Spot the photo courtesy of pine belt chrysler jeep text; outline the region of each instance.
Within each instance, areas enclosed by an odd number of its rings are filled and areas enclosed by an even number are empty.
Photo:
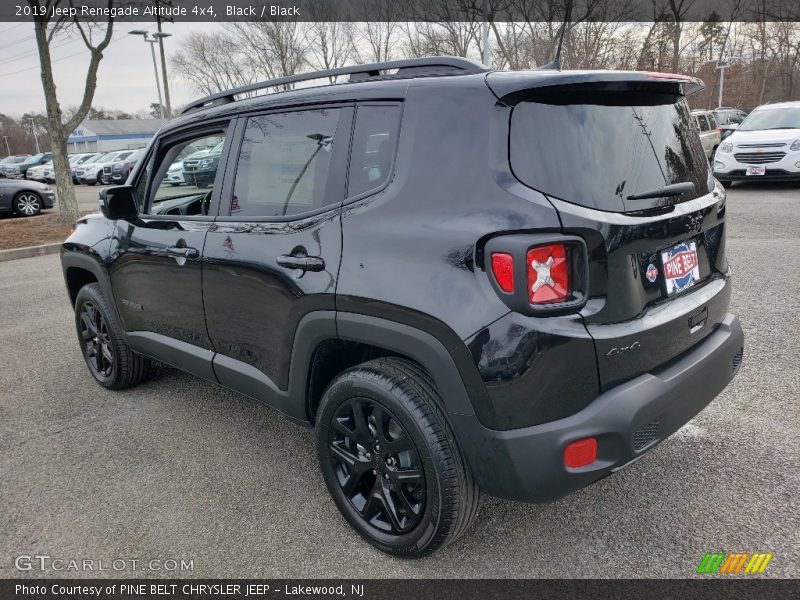
[[[383,552],[406,557],[426,555],[464,533],[477,514],[480,493],[527,502],[549,502],[591,484],[635,460],[689,421],[726,387],[742,364],[743,334],[738,319],[728,312],[732,284],[726,254],[726,195],[713,177],[685,97],[703,86],[697,79],[664,73],[544,70],[500,73],[459,57],[428,57],[298,75],[230,90],[191,103],[156,135],[124,185],[102,190],[101,213],[82,217],[60,254],[81,350],[92,376],[105,388],[122,389],[144,381],[152,360],[161,361],[267,404],[297,422],[315,427],[320,470],[337,508],[359,534]],[[319,86],[252,96],[253,92],[323,77]],[[182,163],[187,173],[178,186],[167,173]]]

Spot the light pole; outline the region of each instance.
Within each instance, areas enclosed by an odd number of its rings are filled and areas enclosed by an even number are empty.
[[[163,39],[172,35],[168,33],[163,33],[160,31],[161,25],[161,21],[159,18],[158,23],[159,31],[153,34],[153,37],[158,40],[161,64],[161,68],[164,88],[164,95],[166,118],[171,119],[171,107],[169,86],[168,82],[166,61],[164,48]]]
[[[41,153],[40,152],[40,148],[38,138],[38,134],[37,136],[35,122],[33,118],[29,118],[29,119],[31,123],[31,130],[35,140],[36,150],[37,154]]]
[[[723,103],[725,69],[729,68],[733,62],[742,61],[744,57],[738,56],[733,56],[726,59],[711,61],[707,61],[708,63],[715,62],[715,69],[720,72],[718,98],[717,107],[722,107]]]
[[[158,96],[159,115],[161,119],[164,119],[164,106],[162,100],[161,90],[155,54],[154,44],[158,43],[158,39],[151,39],[149,36],[149,32],[145,30],[135,30],[128,33],[132,35],[139,35],[143,36],[144,41],[150,44],[152,58],[156,84]]]
[[[9,143],[8,142],[8,137],[7,135],[3,135],[3,136],[7,150],[7,155],[10,156],[11,156]]]

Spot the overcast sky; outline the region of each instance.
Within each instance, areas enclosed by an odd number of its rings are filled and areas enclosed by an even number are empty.
[[[151,102],[158,102],[150,49],[140,36],[128,35],[129,31],[139,29],[157,30],[155,23],[131,23],[115,22],[113,40],[106,50],[98,72],[98,84],[92,106],[133,112],[148,107]],[[17,116],[27,112],[45,112],[45,106],[40,75],[39,61],[32,23],[0,23],[0,113]],[[79,36],[52,42],[53,65],[61,107],[80,104],[82,97],[89,54]],[[172,105],[184,104],[197,96],[188,86],[169,74],[169,58],[182,37],[193,31],[214,29],[220,25],[208,23],[163,23],[163,31],[174,36],[165,40]],[[160,60],[156,52],[159,71]]]

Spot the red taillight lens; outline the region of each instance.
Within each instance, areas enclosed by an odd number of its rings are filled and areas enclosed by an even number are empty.
[[[505,292],[509,293],[514,291],[513,258],[511,254],[505,253],[493,253],[491,259],[492,272],[500,288]]]
[[[565,245],[559,244],[538,247],[528,250],[527,255],[527,271],[528,299],[531,304],[544,304],[564,301],[568,296],[570,291],[569,272],[567,261],[567,249]]]
[[[570,468],[578,468],[592,464],[597,459],[597,440],[594,438],[587,438],[573,442],[566,446],[564,453],[564,465]]]

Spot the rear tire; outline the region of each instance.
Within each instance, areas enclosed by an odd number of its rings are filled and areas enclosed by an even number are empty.
[[[416,364],[405,359],[391,357],[376,359],[346,370],[337,377],[324,393],[317,415],[316,437],[320,467],[328,489],[341,513],[354,529],[371,544],[385,553],[406,558],[422,557],[451,542],[466,531],[477,515],[480,493],[459,448],[442,408],[443,404],[430,376]]]
[[[118,390],[136,385],[146,378],[151,366],[150,360],[134,353],[127,344],[123,331],[115,319],[114,314],[104,296],[98,283],[90,283],[79,290],[75,303],[75,318],[78,337],[84,359],[91,374],[99,384],[109,389]]]
[[[728,189],[732,186],[733,182],[731,181],[720,181],[721,185],[722,183],[723,188]]]

